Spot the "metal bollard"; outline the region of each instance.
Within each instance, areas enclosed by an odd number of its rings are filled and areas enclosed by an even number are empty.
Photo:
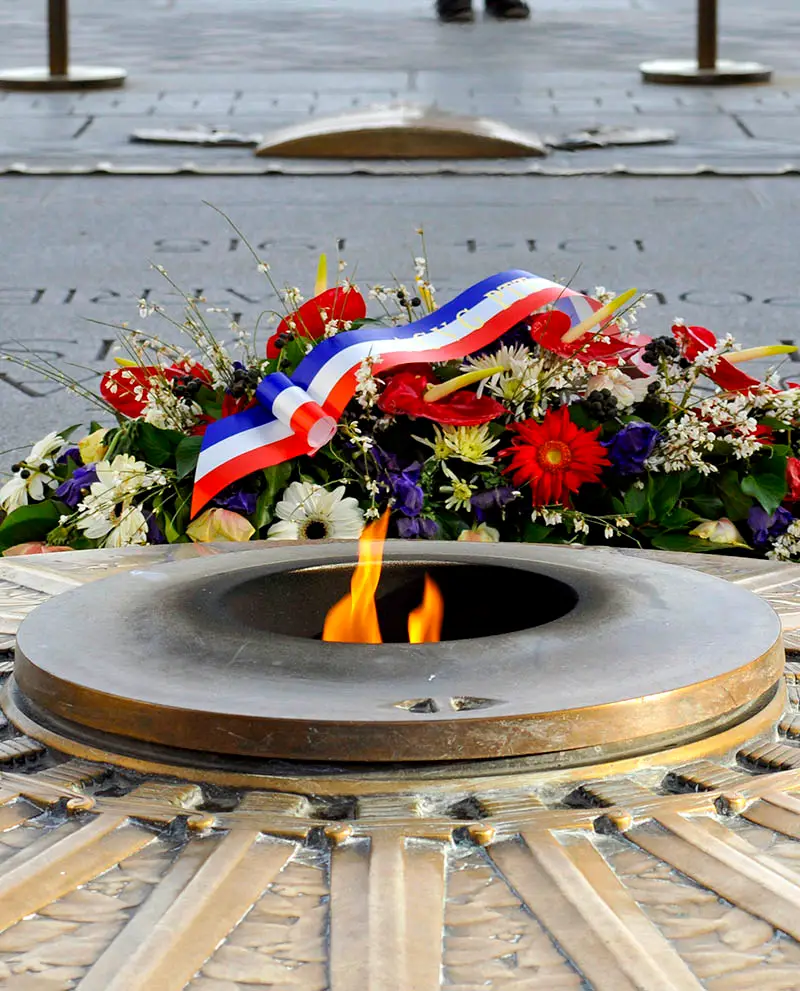
[[[697,27],[697,60],[658,60],[642,63],[640,67],[644,81],[665,84],[726,85],[769,82],[773,69],[756,62],[738,62],[718,59],[718,0],[698,0]]]
[[[68,0],[48,0],[48,37],[49,63],[47,67],[30,67],[0,72],[0,89],[11,90],[62,90],[117,87],[124,84],[127,74],[122,68],[73,66],[69,64],[69,31]]]

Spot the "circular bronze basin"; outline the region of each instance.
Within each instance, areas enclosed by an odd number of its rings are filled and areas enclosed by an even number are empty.
[[[24,700],[75,732],[100,731],[121,738],[129,749],[141,744],[241,757],[343,762],[445,761],[540,754],[601,756],[637,753],[698,738],[745,719],[772,697],[784,663],[779,621],[769,606],[746,590],[708,576],[647,560],[571,548],[389,541],[377,598],[384,644],[325,643],[319,640],[326,611],[347,591],[357,550],[353,543],[293,544],[133,570],[64,594],[40,606],[19,629],[15,676]],[[434,576],[445,597],[445,617],[441,643],[412,645],[404,642],[406,616],[420,601],[424,573]]]

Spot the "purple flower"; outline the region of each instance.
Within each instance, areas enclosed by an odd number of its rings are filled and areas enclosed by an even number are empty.
[[[218,495],[213,501],[212,505],[248,516],[255,512],[257,503],[257,494],[243,490],[234,486],[230,486]]]
[[[154,514],[150,512],[145,512],[145,517],[147,525],[147,543],[154,545],[167,544],[166,538],[158,525]]]
[[[396,521],[398,536],[404,539],[413,539],[418,538],[435,539],[438,534],[438,524],[433,520],[426,518],[419,517],[411,518],[399,517]]]
[[[632,475],[639,474],[644,471],[645,463],[652,453],[661,436],[658,430],[650,424],[641,422],[633,422],[623,427],[611,440],[603,442],[608,451],[609,457],[613,465],[620,475]]]
[[[55,496],[71,508],[75,508],[81,502],[85,490],[98,480],[94,464],[76,468],[71,477],[63,482],[55,491]]]
[[[770,515],[762,507],[753,507],[749,512],[747,522],[753,534],[753,542],[756,547],[762,548],[768,545],[771,540],[784,534],[794,520],[793,515],[787,510],[779,506],[774,513]]]
[[[478,521],[485,522],[490,512],[496,509],[501,509],[516,498],[515,490],[509,486],[502,486],[497,488],[478,493],[470,498],[471,507]]]
[[[68,448],[62,453],[58,457],[55,461],[55,465],[66,465],[70,459],[77,465],[82,465],[82,460],[79,449],[76,445],[72,447]]]
[[[372,453],[381,470],[380,482],[387,488],[395,508],[408,517],[417,517],[422,510],[424,503],[424,492],[419,483],[422,467],[418,462],[413,462],[402,468],[395,454],[375,448]]]

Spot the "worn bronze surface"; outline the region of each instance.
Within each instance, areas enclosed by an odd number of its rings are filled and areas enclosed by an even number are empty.
[[[8,725],[0,729],[0,985],[4,990],[157,991],[475,991],[489,987],[505,991],[794,991],[800,981],[800,730],[800,664],[789,657],[784,685],[771,703],[738,725],[682,747],[590,766],[537,771],[532,758],[402,769],[386,767],[323,770],[273,762],[260,773],[188,769],[115,754],[56,734],[16,708],[9,688],[10,656],[0,669]],[[193,547],[0,560],[0,636],[10,649],[18,621],[45,598],[122,568],[142,568]],[[800,615],[800,568],[734,559],[677,558],[688,567],[705,568],[761,595],[779,610],[787,646],[795,649]]]
[[[80,727],[113,735],[118,749],[136,753],[132,741],[209,754],[316,761],[444,761],[547,754],[550,767],[676,746],[738,722],[769,699],[784,666],[780,626],[773,612],[748,591],[703,575],[653,562],[557,548],[471,546],[445,543],[426,545],[424,562],[408,541],[387,544],[387,599],[404,592],[405,575],[434,570],[457,591],[445,596],[445,624],[454,636],[467,629],[493,586],[505,582],[508,589],[478,626],[483,636],[420,645],[323,643],[311,637],[320,630],[325,613],[347,587],[350,573],[340,567],[355,560],[355,545],[288,547],[275,545],[222,559],[197,559],[125,573],[45,603],[20,629],[15,680],[21,694],[35,705],[35,718],[64,720],[64,736],[81,736]]]
[[[435,108],[405,104],[395,104],[314,120],[266,134],[256,150],[255,155],[266,157],[347,159],[472,159],[546,156],[547,149],[537,135],[510,127],[498,121],[446,113]]]

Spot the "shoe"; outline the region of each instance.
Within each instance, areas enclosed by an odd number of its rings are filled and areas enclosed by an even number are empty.
[[[474,21],[474,15],[471,4],[471,0],[437,0],[436,8],[439,20],[444,23],[470,23]]]
[[[531,11],[528,4],[521,0],[486,0],[485,8],[488,15],[497,19],[518,20],[529,19]]]

